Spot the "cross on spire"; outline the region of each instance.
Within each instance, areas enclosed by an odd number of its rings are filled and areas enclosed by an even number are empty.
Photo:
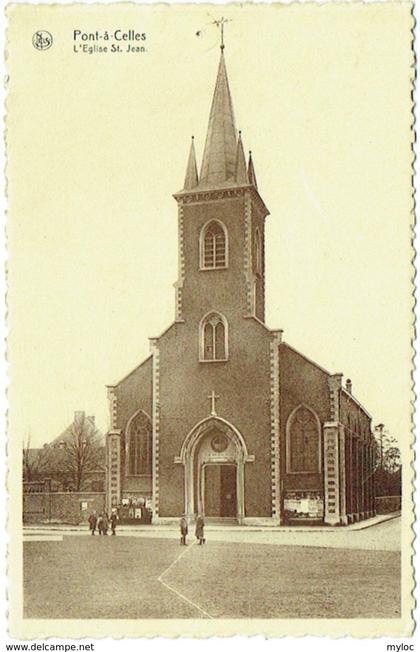
[[[211,416],[217,416],[216,409],[216,400],[221,397],[217,395],[216,395],[214,390],[212,390],[212,393],[207,398],[211,400]]]
[[[220,48],[223,52],[225,46],[224,43],[224,26],[227,22],[231,22],[231,19],[225,19],[223,16],[222,18],[214,20],[212,24],[216,25],[217,28],[220,29],[220,33],[221,39]]]

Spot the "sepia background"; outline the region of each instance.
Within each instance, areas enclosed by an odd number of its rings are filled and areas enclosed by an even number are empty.
[[[210,22],[220,14],[221,7],[118,5],[102,6],[30,6],[9,8],[8,56],[9,88],[8,100],[9,290],[10,432],[19,443],[29,435],[35,448],[59,435],[78,409],[94,415],[102,432],[109,428],[105,384],[115,383],[149,354],[149,336],[157,336],[174,318],[174,282],[177,276],[177,211],[171,194],[181,188],[192,133],[200,159],[218,62],[218,32]],[[247,149],[252,149],[260,191],[271,213],[267,223],[267,324],[284,330],[284,339],[332,372],[342,372],[352,378],[354,395],[370,410],[375,424],[383,421],[407,454],[410,423],[410,338],[412,334],[410,132],[410,4],[352,4],[223,7],[223,16],[233,20],[226,25],[226,61],[238,123]],[[84,54],[73,52],[73,29],[89,32],[118,29],[147,32],[146,53]],[[32,34],[41,28],[53,33],[53,48],[40,52],[32,46]]]

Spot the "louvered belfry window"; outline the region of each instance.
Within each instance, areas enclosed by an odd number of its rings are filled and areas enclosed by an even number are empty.
[[[128,435],[129,439],[128,452],[128,471],[129,475],[147,475],[151,474],[152,449],[152,430],[150,420],[144,412],[139,412],[131,423]]]
[[[315,473],[319,472],[320,444],[320,439],[318,425],[315,415],[310,410],[302,406],[293,414],[289,429],[289,436],[288,440],[289,450],[289,464],[291,472]]]
[[[206,227],[203,244],[203,254],[202,267],[209,269],[214,269],[226,267],[227,262],[226,257],[226,236],[223,227],[218,222],[213,221]]]
[[[201,357],[203,361],[227,360],[226,339],[226,328],[223,320],[221,316],[217,314],[209,315],[202,326],[203,331],[202,336],[202,352]]]

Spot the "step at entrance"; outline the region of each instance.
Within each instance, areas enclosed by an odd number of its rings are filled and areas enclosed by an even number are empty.
[[[210,525],[238,525],[238,521],[237,518],[233,517],[204,517],[205,523],[205,524]]]

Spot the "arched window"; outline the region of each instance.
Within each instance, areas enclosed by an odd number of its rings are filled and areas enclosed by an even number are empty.
[[[200,361],[220,361],[227,360],[228,356],[228,336],[227,323],[224,317],[217,313],[210,313],[204,317],[200,324]]]
[[[227,267],[227,233],[226,229],[222,223],[213,219],[212,221],[204,225],[201,231],[200,238],[200,269],[215,269]]]
[[[287,425],[287,471],[290,473],[316,473],[320,472],[320,424],[316,415],[312,410],[305,406],[301,405],[293,411],[289,417]]]
[[[262,251],[261,234],[258,226],[255,231],[254,238],[254,269],[255,273],[261,275],[262,273]]]
[[[150,418],[144,412],[140,410],[129,422],[127,430],[126,471],[128,475],[151,475],[152,459],[152,430]]]

